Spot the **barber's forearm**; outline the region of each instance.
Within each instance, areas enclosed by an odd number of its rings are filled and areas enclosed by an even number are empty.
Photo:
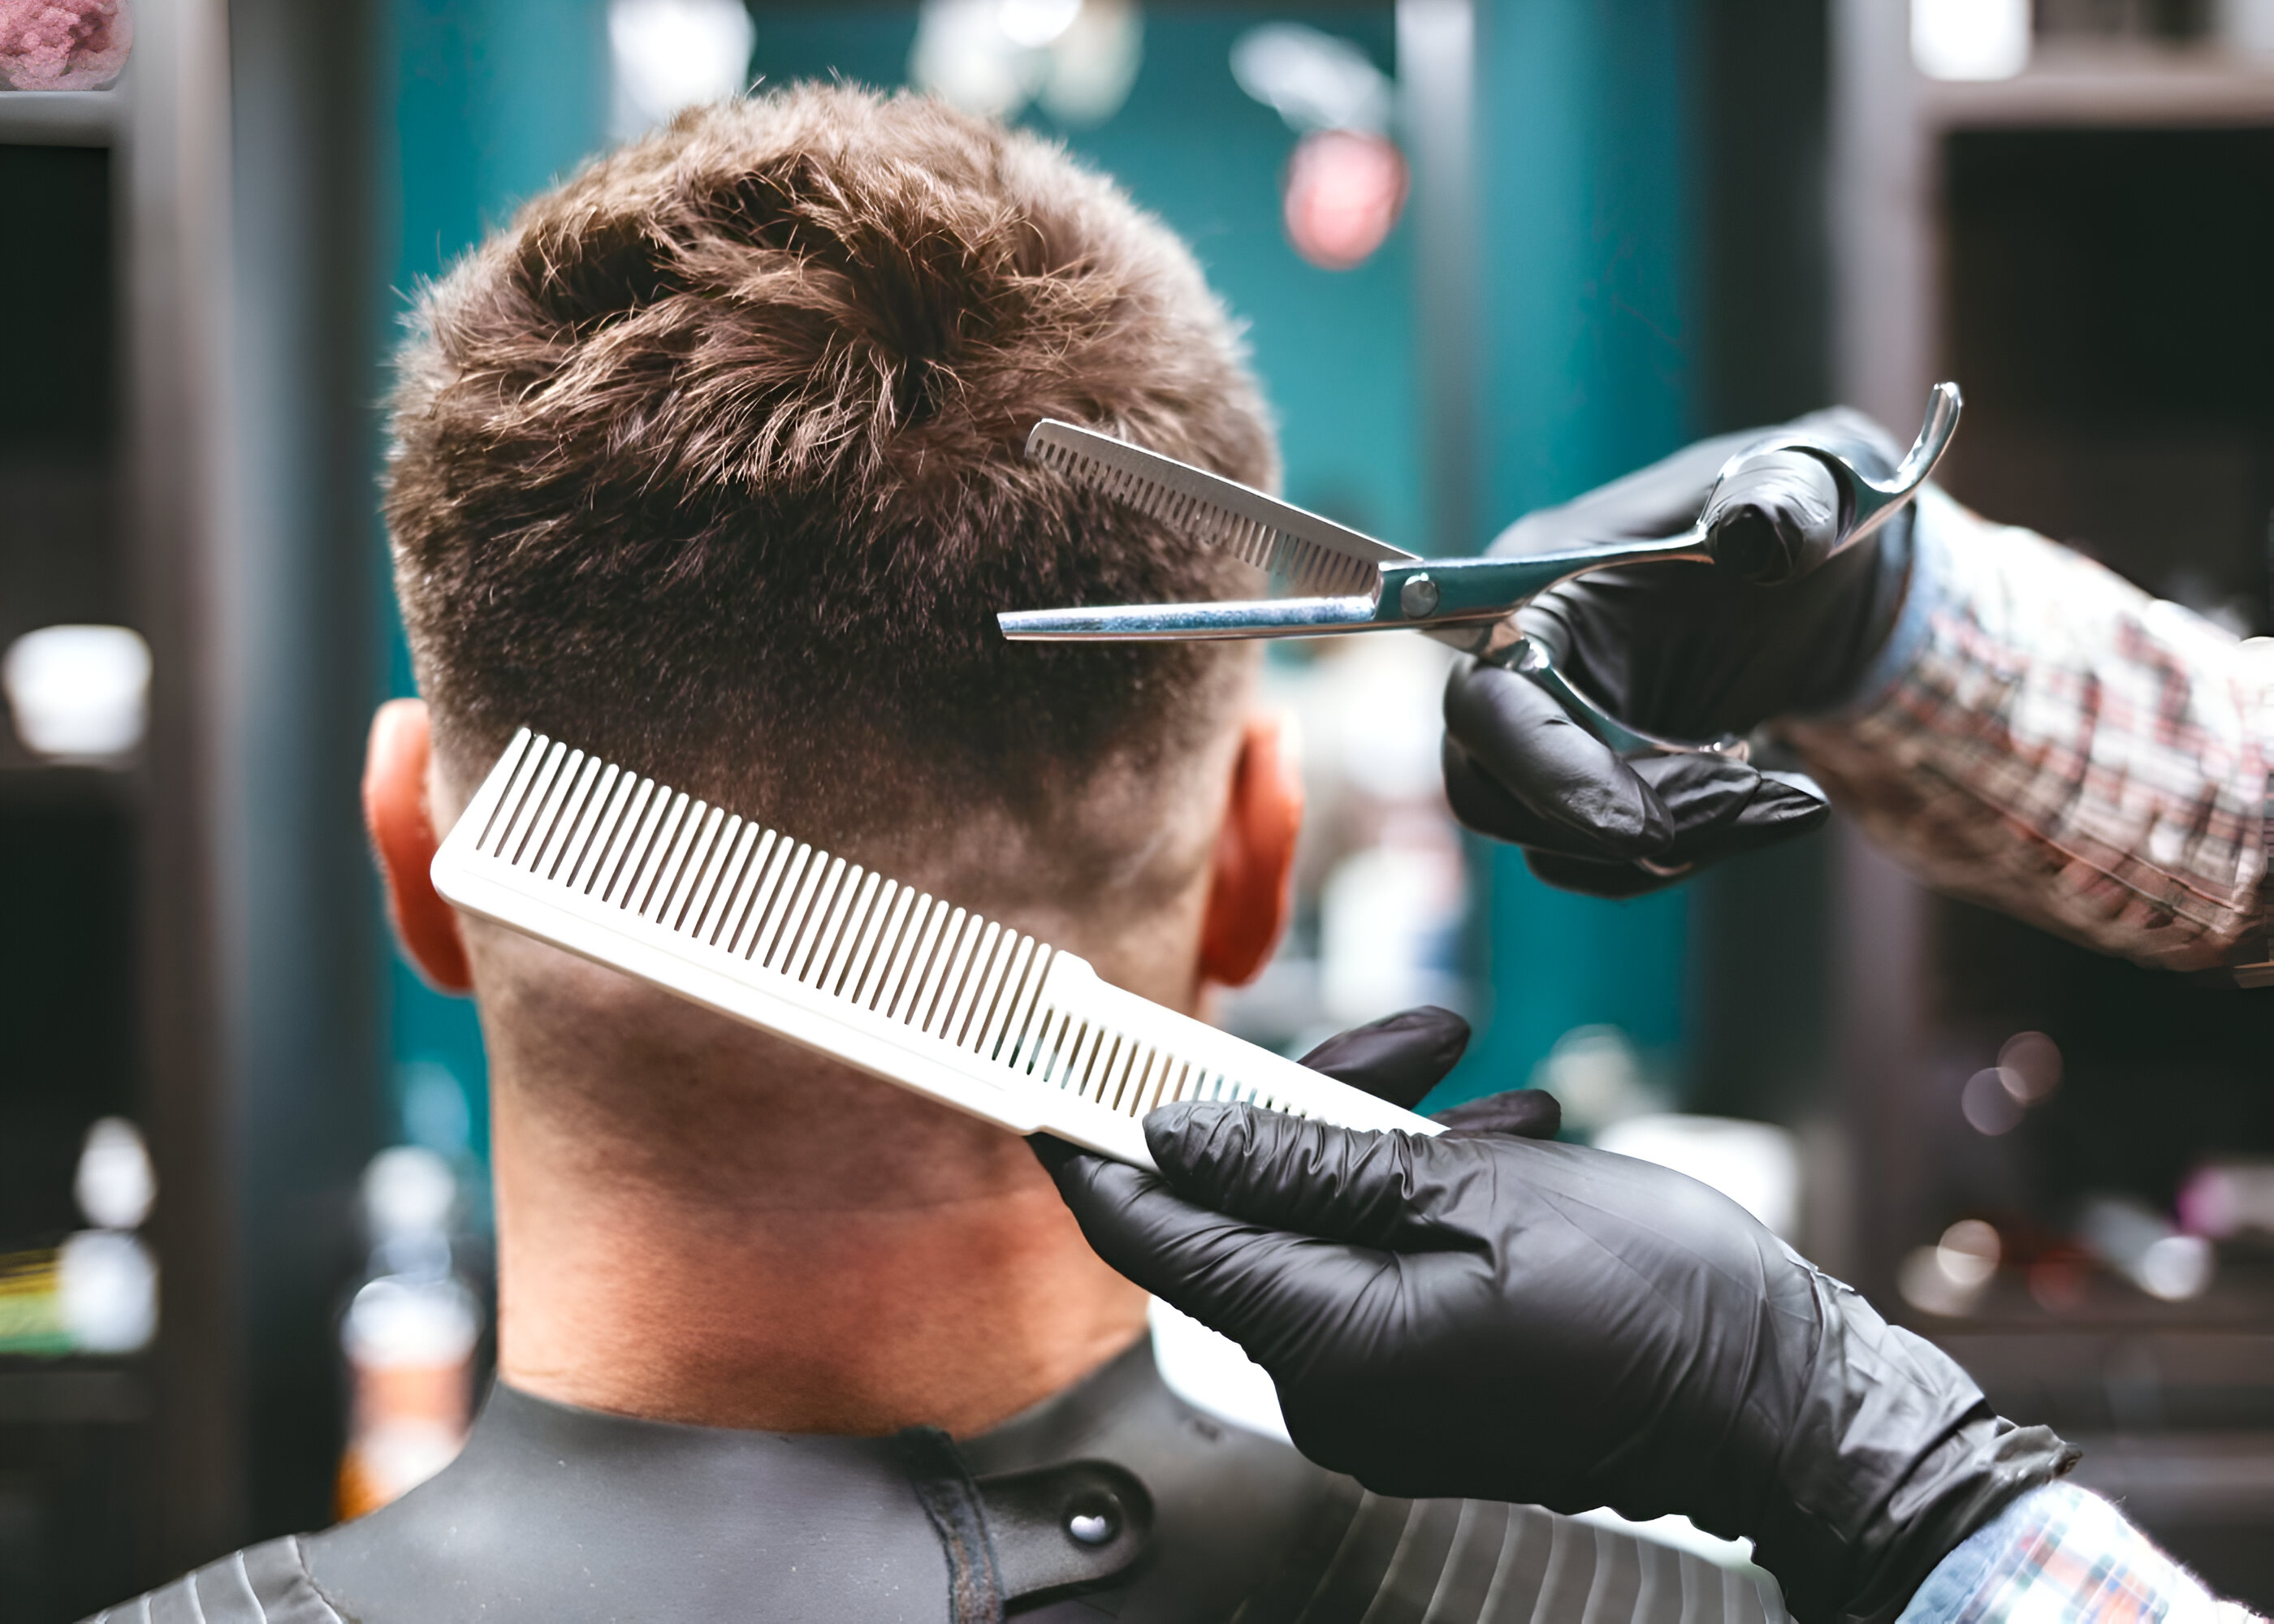
[[[2259,893],[2265,877],[2269,730],[2274,730],[2274,643],[2241,642],[2172,605],[2159,603],[2099,566],[2029,531],[1991,524],[1932,491],[1922,498],[1909,604],[1857,703],[1838,716],[1793,721],[1784,729],[1837,801],[1929,883],[2005,910],[2103,951],[2176,969],[2210,968],[2266,958]]]
[[[2052,1484],[2024,1495],[1946,1558],[1915,1594],[1897,1624],[1989,1624],[1998,1620],[2032,1619],[2164,1618],[2207,1624],[2243,1624],[2255,1616],[2239,1604],[2219,1601],[2193,1575],[2161,1551],[2105,1500],[2069,1484]]]

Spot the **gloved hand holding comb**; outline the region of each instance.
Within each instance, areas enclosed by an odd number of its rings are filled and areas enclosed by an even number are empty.
[[[1144,1126],[1161,1177],[1046,1142],[1037,1147],[1096,1252],[1136,1282],[1238,1342],[1274,1379],[1291,1438],[1308,1455],[1384,1494],[1503,1500],[1574,1513],[1605,1505],[1638,1520],[1679,1511],[1715,1534],[1751,1537],[1801,1622],[1892,1620],[1942,1557],[2020,1494],[2067,1471],[2076,1453],[2048,1431],[2003,1422],[1955,1363],[1809,1265],[1733,1201],[1671,1169],[1525,1135],[1553,1131],[1553,1109],[1530,1091],[1466,1106],[1442,1137],[1352,1132],[1241,1105],[1184,1103],[1154,1111]],[[1347,1035],[1310,1058],[1351,1082],[1409,1096],[1448,1069],[1466,1032],[1453,1016],[1424,1010]]]

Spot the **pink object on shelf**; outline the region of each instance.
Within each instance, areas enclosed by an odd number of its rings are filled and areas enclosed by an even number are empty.
[[[1316,130],[1302,138],[1290,161],[1283,184],[1284,222],[1291,243],[1306,260],[1328,270],[1348,270],[1360,264],[1382,245],[1401,214],[1408,183],[1406,165],[1397,147],[1385,137],[1351,129]]]
[[[104,88],[116,79],[126,63],[133,38],[127,0],[0,0],[0,83],[13,90],[87,90]]]

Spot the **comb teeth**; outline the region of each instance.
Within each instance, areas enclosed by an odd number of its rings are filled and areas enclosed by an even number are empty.
[[[1099,981],[1083,960],[963,908],[524,730],[508,748],[435,862],[435,881],[453,902],[771,1028],[1023,1132],[1043,1126],[1125,1160],[1148,1162],[1136,1123],[1156,1104],[1187,1099],[1233,1100],[1363,1125],[1433,1129],[1416,1117]],[[876,1064],[876,1036],[889,1037],[905,1061]],[[1021,1094],[1033,1109],[998,1108],[993,1094]]]
[[[1409,560],[1406,554],[1198,469],[1070,425],[1045,421],[1030,438],[1028,455],[1079,484],[1263,570],[1291,596],[1348,596],[1368,592],[1375,585],[1380,562]]]
[[[1015,1043],[1032,1022],[1012,1028],[1010,1015],[1046,971],[1051,949],[962,909],[644,778],[637,780],[560,743],[530,736],[473,849],[509,871],[704,950],[974,1053],[999,1050],[1005,1036]]]

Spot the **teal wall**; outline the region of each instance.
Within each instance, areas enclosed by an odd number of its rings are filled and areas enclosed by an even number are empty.
[[[1494,530],[1674,449],[1692,433],[1697,368],[1692,152],[1695,125],[1686,71],[1693,27],[1690,0],[1480,0],[1478,26],[1482,381],[1480,509]],[[1685,1029],[1687,900],[1681,888],[1626,904],[1559,893],[1532,879],[1516,853],[1476,844],[1484,926],[1480,944],[1493,1004],[1470,1058],[1441,1091],[1442,1102],[1523,1084],[1560,1034],[1577,1025],[1614,1024],[1678,1078]]]
[[[1673,448],[1690,432],[1693,387],[1691,119],[1684,76],[1691,0],[1479,0],[1480,480],[1476,506],[1492,529]],[[1153,7],[1146,14],[1145,63],[1127,105],[1101,128],[1057,132],[1186,236],[1239,317],[1282,425],[1290,497],[1407,545],[1425,534],[1411,222],[1362,268],[1337,274],[1307,266],[1286,245],[1277,221],[1277,180],[1293,140],[1276,116],[1240,94],[1227,68],[1231,41],[1253,22],[1304,9]],[[381,192],[393,199],[389,284],[399,292],[438,272],[523,197],[602,144],[607,101],[603,0],[394,0],[391,117]],[[1446,1101],[1519,1084],[1564,1030],[1608,1021],[1677,1067],[1683,1033],[1685,905],[1680,891],[1626,905],[1570,898],[1540,886],[1508,853],[1480,850],[1481,957],[1491,990],[1475,1053],[1442,1091]],[[913,5],[758,6],[754,71],[773,82],[833,72],[864,83],[899,84],[914,33]],[[398,959],[391,981],[398,1094],[445,1071],[463,1092],[479,1152],[484,1071],[471,1006],[427,989]],[[1394,70],[1391,9],[1321,9],[1311,20],[1366,44],[1382,68]],[[390,628],[391,686],[410,691],[400,633]]]
[[[439,273],[525,198],[602,144],[608,89],[604,0],[395,0],[388,11],[391,82],[380,100],[381,171],[375,190],[386,215],[378,238],[388,276],[390,348],[414,288]],[[486,1156],[486,1068],[472,1004],[427,987],[397,950],[389,955],[388,988],[395,1101],[403,1133],[447,1149],[456,1135],[478,1159]],[[384,592],[388,692],[412,693],[408,654],[388,592]],[[438,1088],[456,1093],[454,1110]]]

